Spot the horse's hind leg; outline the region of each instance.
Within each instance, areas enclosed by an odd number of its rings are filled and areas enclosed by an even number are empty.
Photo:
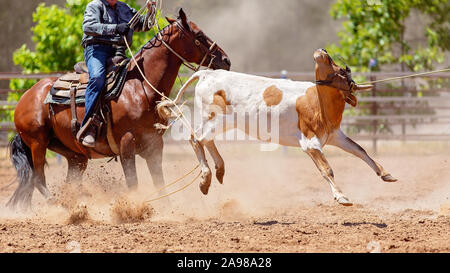
[[[34,142],[29,149],[31,149],[34,168],[32,179],[34,185],[49,202],[52,198],[51,192],[47,189],[44,169],[46,161],[45,157],[46,153],[47,145],[38,142]]]

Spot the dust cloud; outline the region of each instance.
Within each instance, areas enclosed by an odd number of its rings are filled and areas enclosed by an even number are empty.
[[[33,199],[33,210],[28,213],[11,212],[2,206],[0,212],[0,219],[41,219],[47,223],[74,224],[97,221],[116,224],[151,221],[159,221],[181,222],[193,220],[221,219],[228,221],[237,221],[270,215],[278,215],[304,208],[313,208],[323,205],[340,207],[333,199],[329,186],[308,156],[298,149],[279,150],[272,152],[261,152],[259,144],[226,144],[219,141],[218,148],[225,161],[225,171],[224,184],[220,184],[214,176],[208,196],[201,195],[198,179],[194,184],[182,191],[163,199],[148,203],[146,201],[159,197],[144,160],[138,157],[137,164],[139,188],[136,192],[128,192],[120,164],[116,162],[106,163],[106,159],[91,161],[81,184],[64,184],[66,164],[59,165],[50,161],[50,167],[46,170],[49,188],[57,200],[56,205],[48,204],[36,190]],[[405,153],[402,145],[394,145],[375,158],[386,170],[400,180],[396,183],[384,183],[362,160],[331,147],[326,147],[325,153],[334,171],[337,184],[355,205],[371,210],[393,213],[406,210],[421,210],[433,213],[446,213],[450,195],[450,173],[449,162],[444,154]],[[187,143],[180,142],[165,146],[163,166],[166,185],[190,171],[197,163],[191,147]],[[188,184],[198,173],[194,172],[182,181],[167,188],[166,193],[170,193]],[[208,156],[209,165],[214,175],[214,161]],[[1,204],[5,204],[9,195],[2,195]]]
[[[196,23],[204,32],[227,52],[232,61],[232,70],[250,72],[274,72],[283,70],[294,71],[312,71],[313,67],[312,53],[316,49],[337,41],[336,33],[340,24],[333,21],[328,13],[332,0],[324,0],[320,1],[310,0],[299,1],[295,0],[285,0],[277,3],[267,0],[232,0],[228,1],[218,0],[203,1],[199,0],[163,0],[163,13],[175,16],[178,8],[183,8],[187,14],[189,19]]]

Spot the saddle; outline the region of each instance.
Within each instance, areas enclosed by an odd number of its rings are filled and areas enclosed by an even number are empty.
[[[84,97],[88,82],[89,82],[89,74],[88,69],[85,62],[80,62],[74,65],[75,72],[69,73],[64,75],[57,80],[52,87],[51,91],[51,95],[63,98],[70,98],[70,92],[74,87],[75,97]],[[116,56],[109,59],[107,63],[106,90],[104,90],[103,94],[108,93],[114,86],[114,84],[118,78],[119,73],[119,69],[129,63],[129,59],[119,58]]]
[[[75,72],[68,73],[58,78],[51,88],[45,103],[56,104],[70,104],[72,118],[71,123],[72,134],[76,137],[77,141],[81,142],[87,129],[94,127],[96,131],[96,136],[99,136],[104,123],[108,124],[108,130],[107,134],[108,142],[110,142],[111,134],[109,121],[110,117],[110,110],[106,102],[114,99],[119,96],[124,85],[130,59],[126,59],[120,56],[114,56],[107,61],[107,73],[105,85],[98,99],[93,116],[88,121],[81,129],[77,116],[76,108],[78,104],[84,103],[85,92],[89,81],[89,76],[88,69],[85,62],[77,63],[74,67]],[[117,149],[117,144],[110,145],[112,151],[116,153]]]

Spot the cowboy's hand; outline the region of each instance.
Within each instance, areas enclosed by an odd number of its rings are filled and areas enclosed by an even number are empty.
[[[150,9],[153,7],[151,6],[156,6],[156,1],[152,0],[148,0],[146,3],[147,8]]]
[[[120,23],[122,24],[117,24],[116,28],[116,32],[121,35],[123,35],[127,34],[130,29],[129,25],[126,23]]]

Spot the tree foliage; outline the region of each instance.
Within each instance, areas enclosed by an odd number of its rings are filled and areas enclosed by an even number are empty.
[[[339,45],[330,45],[329,51],[334,54],[340,55],[350,66],[357,67],[359,71],[368,71],[370,59],[377,59],[377,64],[372,70],[379,70],[383,64],[400,64],[412,71],[425,70],[430,70],[436,62],[444,62],[444,52],[450,50],[450,2],[445,0],[338,0],[330,9],[330,13],[333,18],[342,20],[342,30],[338,33]],[[425,42],[417,44],[410,41],[406,41],[404,36],[406,27],[405,22],[413,10],[424,16],[427,20],[423,36]]]

